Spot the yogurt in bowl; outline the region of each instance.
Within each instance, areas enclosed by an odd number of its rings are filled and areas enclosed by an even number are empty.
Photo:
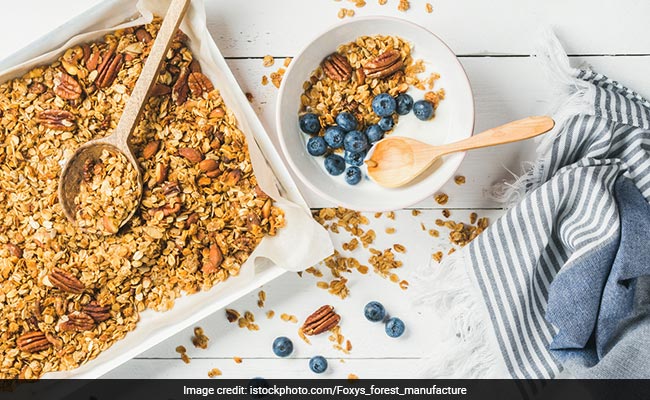
[[[416,101],[426,98],[436,105],[435,118],[423,122],[410,113],[396,117],[397,121],[388,135],[411,137],[434,145],[457,141],[471,136],[474,122],[474,110],[472,92],[464,70],[452,51],[436,36],[422,27],[400,19],[383,17],[367,17],[341,24],[320,35],[295,57],[285,75],[281,86],[277,111],[277,125],[281,147],[290,166],[305,185],[325,199],[347,208],[364,211],[385,211],[407,207],[431,195],[453,176],[464,157],[463,153],[446,156],[416,180],[403,187],[392,189],[381,187],[367,178],[365,166],[361,166],[362,178],[358,184],[349,185],[342,174],[333,177],[325,167],[323,157],[314,157],[307,152],[306,145],[309,135],[301,131],[298,121],[300,113],[308,111],[319,115],[322,127],[335,125],[334,114],[330,112],[330,104],[318,104],[301,97],[313,72],[327,56],[335,52],[342,45],[370,38],[369,49],[362,52],[347,53],[350,69],[338,61],[333,67],[332,76],[341,80],[334,85],[339,90],[318,88],[320,92],[329,93],[334,103],[338,102],[337,111],[351,111],[356,115],[362,130],[379,119],[367,103],[380,93],[390,90],[393,96],[406,91]],[[394,39],[396,48],[406,46],[409,51],[402,51],[403,69],[391,75],[377,77],[375,64],[368,64],[387,50],[373,48],[373,36]],[[361,102],[351,101],[341,89],[345,83],[348,72],[350,85],[356,86],[356,91],[367,91],[371,99]],[[428,86],[430,77],[433,72],[439,74],[432,92]],[[385,70],[392,68],[389,60],[381,65]],[[329,148],[327,153],[336,152],[343,156],[342,150]],[[392,80],[391,85],[383,85],[382,80]],[[416,64],[415,60],[422,60],[422,64]],[[329,66],[324,64],[323,73]],[[311,106],[305,109],[306,101]],[[420,66],[424,66],[426,70],[422,72]],[[419,72],[418,79],[413,77]]]

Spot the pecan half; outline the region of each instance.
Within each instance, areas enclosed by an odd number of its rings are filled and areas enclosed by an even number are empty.
[[[337,81],[347,81],[352,75],[353,70],[350,64],[347,59],[347,57],[337,52],[328,55],[322,62],[321,66],[325,74],[330,78]]]
[[[200,72],[191,72],[188,77],[188,86],[190,91],[193,96],[197,97],[201,97],[204,93],[208,93],[215,89],[212,83],[205,75]]]
[[[373,79],[376,78],[380,79],[385,78],[404,68],[404,64],[401,58],[401,54],[398,50],[390,49],[381,54],[368,62],[363,66],[366,77]]]
[[[164,84],[158,83],[156,83],[151,90],[150,95],[154,97],[161,96],[165,95],[170,93],[172,89],[168,86]]]
[[[62,322],[59,326],[62,331],[71,331],[82,332],[91,330],[95,324],[95,320],[89,315],[84,312],[75,312],[68,315],[68,321]]]
[[[220,266],[223,260],[223,256],[221,251],[217,244],[211,244],[207,261],[202,268],[202,272],[207,273],[216,272],[218,267]]]
[[[160,143],[159,139],[148,143],[145,146],[143,150],[143,158],[148,160],[149,159],[154,156],[159,149]]]
[[[192,148],[180,148],[178,151],[179,155],[180,155],[185,158],[189,161],[193,163],[198,163],[203,159],[203,155],[202,154],[199,150]]]
[[[187,100],[189,88],[188,85],[188,80],[189,70],[187,67],[183,67],[180,72],[178,77],[172,89],[172,98],[177,105],[183,104]]]
[[[116,54],[114,48],[111,48],[104,53],[102,64],[97,68],[98,74],[95,82],[96,88],[105,88],[110,86],[116,78],[123,63],[123,54]]]
[[[340,320],[340,316],[334,311],[334,307],[330,305],[324,305],[309,316],[301,328],[304,334],[309,335],[316,335],[330,330],[337,326]]]
[[[151,42],[152,38],[151,34],[144,28],[138,28],[135,33],[136,37],[139,41],[143,43],[147,43]]]
[[[111,317],[110,311],[112,309],[108,306],[102,306],[95,301],[91,301],[91,302],[87,304],[82,307],[83,312],[88,315],[96,322],[103,322]]]
[[[75,277],[67,272],[61,269],[54,267],[49,275],[49,281],[57,288],[63,291],[76,294],[79,294],[83,292],[85,288],[84,284]]]
[[[75,119],[72,113],[64,110],[54,109],[50,109],[39,112],[36,116],[35,121],[52,130],[67,131],[72,131],[76,128]]]
[[[32,331],[24,334],[19,337],[16,342],[18,347],[21,351],[32,353],[38,352],[49,348],[51,344],[44,333],[40,331]]]

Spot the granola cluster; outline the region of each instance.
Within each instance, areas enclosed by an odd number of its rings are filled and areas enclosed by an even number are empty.
[[[142,168],[144,185],[141,204],[133,219],[114,235],[104,236],[81,231],[66,220],[56,195],[61,165],[82,143],[108,134],[115,128],[130,90],[134,87],[161,21],[157,20],[149,25],[109,33],[101,41],[75,46],[50,65],[38,67],[0,86],[0,378],[36,378],[49,371],[72,369],[93,358],[135,328],[141,310],[169,310],[179,296],[205,290],[239,273],[241,266],[264,236],[273,234],[284,225],[284,214],[256,184],[244,134],[238,129],[236,119],[187,47],[188,38],[179,30],[163,65],[158,80],[130,143]],[[99,169],[109,168],[111,161],[107,158]]]
[[[109,235],[117,233],[119,228],[137,206],[141,195],[138,183],[137,170],[121,152],[104,149],[98,159],[88,159],[84,165],[83,179],[79,187],[79,191],[74,199],[75,209],[75,221],[79,228],[90,233]]]

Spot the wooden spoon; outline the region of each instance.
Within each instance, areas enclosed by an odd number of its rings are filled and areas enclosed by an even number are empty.
[[[136,159],[128,144],[128,140],[138,122],[151,89],[156,81],[161,64],[168,50],[172,40],[189,5],[191,0],[172,0],[141,73],[126,104],[115,131],[108,136],[90,141],[79,147],[63,167],[59,183],[58,196],[65,215],[73,223],[75,219],[75,207],[74,200],[79,191],[79,187],[83,176],[83,171],[86,160],[97,159],[104,149],[122,153],[138,172],[137,184],[139,193],[142,193],[142,175]],[[129,221],[136,211],[137,207],[132,210],[125,220],[121,221],[120,227]]]
[[[441,157],[447,154],[524,140],[534,137],[547,132],[553,128],[555,122],[549,116],[536,116],[514,121],[498,127],[487,130],[481,133],[457,142],[438,146],[433,146],[414,139],[403,137],[389,137],[377,142],[369,159],[365,161],[368,167],[368,175],[379,185],[390,188],[395,188],[405,185],[414,179]]]

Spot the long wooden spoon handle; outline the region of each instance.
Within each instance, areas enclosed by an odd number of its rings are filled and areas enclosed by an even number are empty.
[[[144,108],[145,101],[150,90],[156,80],[162,62],[169,48],[173,36],[176,32],[189,5],[191,0],[172,0],[169,6],[165,16],[140,75],[126,104],[124,110],[114,133],[116,142],[125,143],[135,127]]]
[[[554,120],[547,116],[534,116],[518,120],[490,129],[466,139],[460,141],[437,147],[440,156],[456,152],[514,142],[534,137],[549,131],[554,127]]]

